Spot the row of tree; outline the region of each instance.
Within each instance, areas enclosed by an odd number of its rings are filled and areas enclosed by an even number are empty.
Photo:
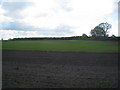
[[[116,35],[111,35],[113,36],[109,37],[108,33],[112,26],[112,25],[106,22],[107,23],[101,23],[95,27],[95,28],[90,31],[91,36],[87,36],[86,34],[82,34],[82,36],[78,36],[68,37],[58,37],[60,38],[56,37],[40,37],[32,38],[34,37],[28,38],[19,38],[9,39],[14,41],[15,40],[117,40],[120,38],[115,36]]]
[[[111,40],[118,41],[116,40],[120,39],[120,37],[110,36],[112,37],[98,37],[88,36],[85,34],[84,34],[81,36],[66,37],[58,37],[60,38],[56,37],[38,37],[24,38],[18,38],[8,39],[13,41],[20,40]]]

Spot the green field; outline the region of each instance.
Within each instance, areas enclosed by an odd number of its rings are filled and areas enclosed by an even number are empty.
[[[114,42],[100,41],[94,41],[78,40],[40,40],[38,41],[3,41],[2,44],[2,49],[5,50],[33,50],[48,51],[60,51],[75,52],[118,52],[118,48],[117,44],[112,43]]]

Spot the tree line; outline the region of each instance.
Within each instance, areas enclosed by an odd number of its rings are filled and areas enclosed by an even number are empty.
[[[65,37],[58,37],[60,38],[56,37],[37,37],[33,38],[35,37],[27,38],[18,38],[8,39],[12,41],[23,40],[103,40],[101,41],[109,40],[118,41],[120,38],[120,37],[96,37],[88,36],[85,34],[81,35],[83,36],[79,36]]]
[[[82,34],[82,36],[78,36],[66,37],[38,37],[24,38],[18,38],[8,39],[10,40],[14,40],[12,41],[19,40],[119,40],[120,38],[120,37],[115,37],[117,36],[113,35],[109,37],[109,33],[108,35],[110,28],[111,30],[112,25],[106,22],[107,23],[100,23],[99,25],[95,26],[95,28],[90,31],[91,36],[87,36],[86,34]]]

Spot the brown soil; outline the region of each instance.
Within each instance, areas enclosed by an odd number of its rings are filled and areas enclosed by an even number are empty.
[[[33,51],[7,50],[3,50],[2,69],[3,70],[2,85],[3,88],[117,88],[118,86],[118,54],[116,53],[89,53],[61,52],[49,52]]]

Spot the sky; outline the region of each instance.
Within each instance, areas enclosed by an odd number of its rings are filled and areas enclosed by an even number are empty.
[[[57,37],[76,36],[80,36],[84,33],[90,36],[90,31],[96,26],[100,24],[100,23],[107,22],[112,25],[112,27],[109,31],[109,36],[113,35],[120,36],[120,34],[118,34],[118,1],[120,0],[0,0],[0,38],[6,39],[22,37]]]

